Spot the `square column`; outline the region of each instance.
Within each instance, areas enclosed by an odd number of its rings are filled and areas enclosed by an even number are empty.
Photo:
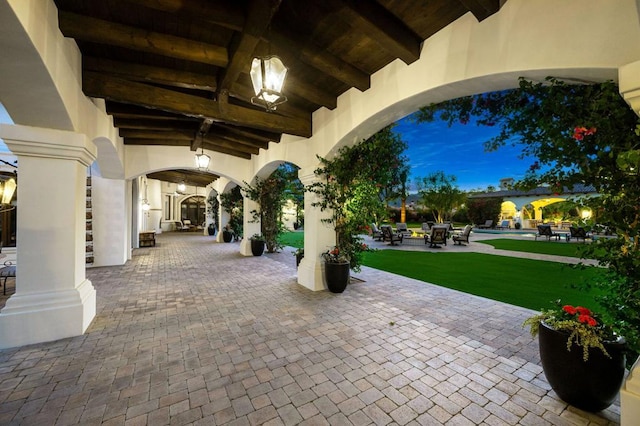
[[[254,221],[252,211],[256,211],[260,209],[260,207],[258,203],[244,196],[243,203],[243,237],[240,244],[240,253],[245,256],[253,256],[251,249],[251,243],[250,238],[255,234],[261,234],[261,225],[260,221]]]
[[[301,261],[298,267],[298,283],[303,286],[313,291],[319,291],[327,289],[324,283],[324,263],[320,254],[335,247],[335,232],[332,224],[324,224],[321,219],[329,218],[331,212],[323,211],[318,207],[311,206],[314,202],[318,201],[318,196],[310,192],[305,192],[304,197],[304,257]],[[318,178],[314,173],[315,168],[299,170],[298,175],[300,180],[305,187],[314,183]]]
[[[96,291],[85,275],[85,211],[87,167],[95,160],[96,148],[84,135],[66,131],[0,124],[0,136],[18,159],[17,264],[16,293],[9,298],[5,306],[0,312],[0,349],[82,335],[96,315]]]

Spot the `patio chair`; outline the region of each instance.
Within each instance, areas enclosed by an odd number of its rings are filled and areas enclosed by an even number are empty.
[[[192,225],[190,220],[186,219],[185,219],[180,222],[177,222],[178,228],[178,230],[183,231],[190,231],[193,225]]]
[[[405,237],[413,235],[412,234],[412,233],[408,228],[406,223],[397,223],[396,226],[396,232],[402,234],[404,238]]]
[[[535,236],[535,241],[539,237],[546,237],[548,242],[554,236],[557,242],[560,238],[560,234],[558,233],[553,232],[550,225],[537,225],[538,232]]]
[[[500,224],[500,225],[495,228],[502,230],[503,229],[510,229],[510,221],[508,220],[503,220]]]
[[[569,242],[571,238],[574,238],[578,240],[582,239],[586,243],[586,239],[590,239],[592,238],[590,234],[582,227],[574,227],[572,226],[568,228],[570,232],[566,237],[567,242]]]
[[[486,220],[484,224],[482,225],[477,225],[477,228],[482,229],[490,229],[493,225],[493,220]]]
[[[384,225],[380,227],[383,235],[383,241],[389,241],[392,246],[396,245],[396,242],[402,243],[403,239],[403,235],[400,233],[393,232],[393,231],[390,225]]]
[[[433,225],[433,223],[429,222],[423,222],[421,225],[421,230],[425,232],[426,233],[428,233]]]
[[[466,225],[461,233],[453,235],[452,239],[454,242],[454,244],[462,245],[463,242],[467,244],[469,243],[469,237],[472,229],[472,225]]]
[[[448,226],[434,226],[431,228],[431,232],[429,240],[430,245],[428,246],[431,248],[440,248],[441,244],[447,245]],[[425,238],[425,244],[427,242]]]
[[[375,223],[371,223],[371,228],[372,238],[376,241],[382,241],[383,237],[383,233],[382,232],[377,226]]]

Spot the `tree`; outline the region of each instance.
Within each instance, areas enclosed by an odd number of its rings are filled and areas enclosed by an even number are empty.
[[[424,205],[430,208],[434,218],[435,222],[440,223],[450,219],[454,209],[464,204],[467,195],[455,185],[456,177],[452,175],[447,175],[442,171],[436,171],[417,181],[418,191]]]
[[[239,186],[235,186],[231,191],[220,194],[221,206],[228,212],[230,217],[228,225],[230,226],[232,231],[237,238],[243,235],[243,197]]]
[[[475,198],[468,198],[466,204],[468,211],[468,217],[471,222],[477,224],[483,224],[488,220],[493,220],[494,225],[498,223],[499,216],[501,212],[501,207],[504,199],[500,197],[481,197]]]
[[[283,229],[282,218],[282,210],[286,200],[285,191],[289,177],[288,168],[282,166],[277,169],[268,177],[264,179],[256,177],[254,185],[246,183],[243,191],[247,197],[254,201],[258,204],[258,209],[250,211],[255,222],[260,221],[262,235],[266,243],[267,251],[273,253],[283,246],[278,242],[278,238]]]
[[[451,123],[455,121],[466,122],[474,115],[479,125],[500,125],[500,134],[485,143],[486,150],[494,150],[508,143],[522,145],[524,155],[538,158],[530,167],[525,177],[517,186],[522,189],[529,189],[541,185],[549,185],[560,193],[564,186],[571,188],[578,184],[591,184],[601,196],[588,201],[598,212],[599,221],[615,231],[614,238],[600,238],[586,247],[584,255],[598,260],[601,266],[608,268],[609,273],[607,279],[594,283],[603,291],[599,301],[608,320],[614,322],[618,332],[626,338],[630,352],[629,361],[633,362],[640,352],[640,206],[638,202],[640,198],[640,123],[637,116],[623,100],[615,83],[609,82],[581,85],[569,84],[549,77],[545,82],[535,83],[521,79],[518,89],[466,97],[423,108],[415,115],[417,121],[430,121],[439,117]]]
[[[319,201],[312,204],[323,211],[327,210],[331,212],[331,217],[322,221],[332,225],[336,234],[336,246],[340,254],[350,262],[350,266],[355,272],[360,270],[363,252],[368,250],[360,235],[367,229],[372,219],[379,221],[387,216],[384,193],[390,193],[390,189],[397,186],[398,171],[403,165],[406,159],[401,155],[406,146],[397,135],[391,131],[392,126],[388,126],[372,137],[351,147],[343,147],[333,159],[318,157],[321,164],[314,172],[320,179],[316,182],[307,186],[305,190],[317,194]]]

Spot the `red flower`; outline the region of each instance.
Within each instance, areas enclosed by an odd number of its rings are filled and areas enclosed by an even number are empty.
[[[585,315],[590,316],[592,315],[592,313],[588,308],[584,308],[584,307],[579,306],[576,308],[577,312],[581,315]]]
[[[335,248],[329,252],[331,253],[329,254],[334,255],[338,255],[339,253],[339,249],[337,248]]]
[[[596,326],[597,324],[596,320],[592,317],[588,315],[579,315],[578,320],[581,323],[586,323],[591,326]]]
[[[571,315],[575,315],[577,313],[577,309],[570,305],[565,305],[564,307],[563,305],[563,310]]]
[[[574,139],[579,141],[583,140],[585,135],[586,136],[593,135],[596,131],[597,130],[594,126],[588,129],[582,126],[578,126],[574,128],[574,133],[573,135]]]

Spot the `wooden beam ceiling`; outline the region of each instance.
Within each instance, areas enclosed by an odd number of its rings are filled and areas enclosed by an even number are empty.
[[[329,0],[304,2],[294,0],[54,0],[58,9],[59,26],[64,35],[75,39],[82,54],[83,90],[87,96],[105,99],[107,108],[126,145],[179,146],[193,150],[204,149],[248,160],[279,141],[284,133],[304,137],[312,136],[312,114],[319,108],[336,109],[338,97],[352,87],[364,91],[369,88],[371,75],[397,58],[409,64],[419,59],[422,41],[470,11],[479,21],[499,11],[501,0]],[[249,75],[251,61],[254,57],[277,53],[289,69],[283,92],[289,100],[272,113],[250,104],[254,94]]]

